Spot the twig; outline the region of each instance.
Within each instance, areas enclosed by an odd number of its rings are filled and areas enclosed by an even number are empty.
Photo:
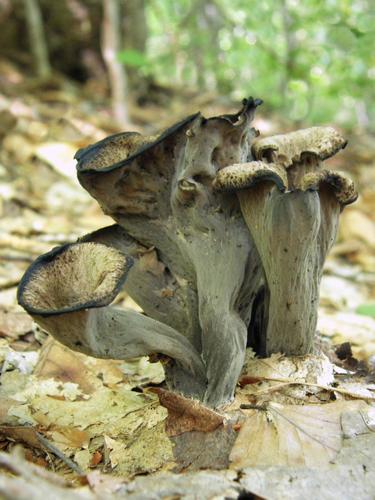
[[[30,479],[31,477],[38,476],[48,481],[51,481],[56,485],[64,487],[69,487],[70,483],[62,477],[55,474],[42,467],[39,466],[31,462],[26,461],[22,455],[18,446],[17,446],[11,454],[3,452],[0,452],[0,467],[6,468],[13,473],[22,476],[26,479]]]
[[[276,378],[258,377],[259,381],[263,381],[280,382],[281,384],[277,386],[273,386],[262,389],[253,394],[257,395],[273,391],[288,385],[303,385],[309,387],[313,387],[332,392],[332,391],[341,393],[341,394],[350,396],[356,399],[375,400],[375,394],[370,396],[356,394],[355,392],[337,387],[333,387],[319,384],[280,378]]]
[[[60,450],[48,440],[40,433],[36,431],[36,435],[41,444],[50,451],[56,456],[60,459],[71,469],[79,475],[84,475],[84,473],[82,469],[72,460],[68,457],[64,455],[62,451]]]
[[[14,287],[18,286],[20,279],[9,279],[9,280],[1,284],[0,285],[0,290],[7,290]]]
[[[30,239],[1,232],[0,235],[0,248],[14,249],[14,250],[26,252],[34,254],[44,253],[51,249],[51,245]]]

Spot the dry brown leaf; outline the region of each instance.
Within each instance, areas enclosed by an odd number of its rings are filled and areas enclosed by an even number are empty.
[[[343,383],[341,382],[334,386],[316,384],[300,381],[296,381],[292,379],[288,379],[260,377],[258,381],[273,382],[278,384],[253,389],[250,394],[255,397],[258,397],[267,393],[273,393],[292,386],[299,386],[337,393],[357,399],[370,400],[375,400],[375,385],[373,384],[358,383],[352,382]],[[249,384],[244,376],[240,381],[240,385],[244,387]]]
[[[116,474],[130,476],[141,473],[149,473],[160,469],[164,467],[170,468],[174,463],[172,443],[166,434],[164,428],[164,423],[160,422],[153,428],[145,429],[134,439],[130,442],[126,442],[120,439],[113,439],[108,436],[104,437],[109,460],[112,468]]]
[[[6,397],[0,397],[0,424],[7,423],[11,424],[13,423],[11,418],[9,418],[8,413],[9,409],[17,405],[17,401],[13,399]],[[16,420],[13,422],[16,423]]]
[[[50,337],[41,348],[39,361],[34,371],[34,375],[41,379],[48,379],[53,378],[65,382],[72,382],[78,384],[83,392],[87,394],[92,394],[94,390],[95,386],[90,379],[90,372],[78,355],[73,351],[60,344]]]
[[[226,410],[237,410],[242,403],[255,402],[262,403],[270,400],[284,404],[297,404],[308,403],[310,398],[323,391],[332,390],[330,386],[334,381],[334,366],[325,355],[305,355],[307,356],[286,357],[280,354],[275,354],[268,358],[261,359],[255,358],[247,360],[242,376],[239,382],[240,387],[237,391],[236,398]]]
[[[231,468],[238,469],[255,466],[305,465],[311,467],[321,467],[331,461],[341,449],[343,435],[341,427],[341,416],[344,411],[352,411],[367,407],[366,403],[359,401],[345,401],[316,406],[308,405],[301,406],[283,405],[269,403],[265,409],[253,409],[246,412],[246,420],[242,426],[230,456]]]
[[[2,147],[11,154],[13,155],[16,162],[21,163],[29,162],[33,154],[33,144],[22,135],[17,133],[12,133],[7,135],[4,139],[2,143]]]
[[[153,388],[148,390],[158,394],[160,404],[168,409],[168,417],[166,421],[166,431],[169,436],[176,436],[185,432],[198,431],[205,432],[209,432],[213,431],[223,424],[224,417],[218,413],[206,407],[198,401],[186,398],[178,394],[159,388]]]
[[[354,207],[351,207],[344,211],[341,217],[342,217],[340,225],[340,237],[344,240],[355,240],[363,241],[366,245],[372,249],[375,249],[375,223],[366,214]]]
[[[27,426],[0,426],[0,434],[1,436],[16,442],[21,442],[26,444],[32,447],[44,450],[44,448],[37,436],[37,431],[35,427]]]
[[[106,498],[109,495],[113,495],[120,489],[124,482],[123,479],[106,474],[103,474],[96,470],[87,474],[87,478],[90,489],[96,493],[100,497]]]
[[[75,144],[60,142],[46,142],[34,147],[34,153],[36,157],[45,162],[60,174],[66,177],[73,182],[79,183],[76,179],[76,162],[74,158],[77,148]]]
[[[260,359],[258,358],[248,360],[243,376],[258,378],[265,380],[272,380],[285,379],[296,382],[300,381],[325,385],[333,382],[334,378],[333,371],[333,365],[325,355],[318,356],[314,355],[287,357],[279,353],[280,354],[274,354],[269,358]]]
[[[56,341],[51,336],[43,346],[40,352],[40,359],[35,369],[34,374],[40,378],[52,378],[65,382],[72,382],[78,384],[83,392],[87,394],[92,394],[94,390],[105,385],[112,387],[123,381],[125,377],[120,367],[122,361],[105,360],[89,357],[71,350]]]
[[[317,328],[320,332],[325,335],[332,338],[333,344],[340,344],[344,342],[351,342],[354,357],[360,360],[366,360],[371,356],[375,354],[375,318],[347,312],[342,312],[334,314],[328,314],[321,310],[318,320]]]
[[[160,362],[151,362],[150,358],[144,357],[131,360],[128,360],[121,362],[121,370],[127,377],[127,386],[133,387],[138,386],[136,387],[144,386],[148,384],[160,384],[165,380],[165,376],[163,368]]]
[[[370,432],[375,432],[375,407],[373,406],[371,407],[363,407],[358,410],[350,411],[346,411],[342,413],[341,418],[341,423],[343,434],[345,438],[351,438],[355,437],[359,435],[366,434]]]
[[[11,338],[17,338],[31,331],[33,326],[33,322],[30,316],[22,312],[13,312],[2,308],[0,311],[0,336],[10,337]]]
[[[189,471],[203,469],[212,469],[216,470],[223,469],[228,469],[229,463],[229,455],[237,436],[237,432],[231,424],[220,426],[213,431],[207,432],[198,432],[196,431],[188,432],[172,437],[174,458],[177,465],[174,471]]]
[[[89,443],[89,434],[85,431],[72,427],[57,427],[51,432],[51,437],[57,445],[62,445],[69,448],[87,448]]]
[[[338,276],[331,276],[323,276],[320,288],[320,306],[332,308],[339,310],[342,309],[349,309],[353,310],[361,304],[367,302],[367,290],[365,286],[361,286],[353,282],[352,280],[343,278]]]
[[[102,462],[103,458],[103,454],[99,451],[97,450],[92,454],[90,462],[90,466],[95,467],[100,463]]]

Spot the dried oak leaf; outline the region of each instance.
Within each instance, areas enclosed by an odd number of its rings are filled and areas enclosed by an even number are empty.
[[[197,401],[186,398],[178,394],[159,388],[151,388],[150,391],[157,394],[161,405],[168,409],[168,416],[166,422],[166,431],[169,437],[180,435],[185,432],[198,431],[205,432],[209,432],[213,431],[223,424],[224,417],[218,413],[204,406]]]

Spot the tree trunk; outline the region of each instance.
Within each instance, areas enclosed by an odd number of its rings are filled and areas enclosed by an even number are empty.
[[[123,26],[124,30],[123,35],[123,48],[127,50],[133,50],[143,54],[146,50],[146,45],[148,33],[147,23],[145,9],[145,0],[125,0],[123,8]],[[128,78],[129,86],[132,90],[137,90],[142,82],[142,76],[140,73],[139,68],[128,66],[126,69]]]
[[[24,0],[27,21],[30,41],[30,45],[38,77],[43,78],[49,78],[51,74],[51,67],[49,62],[47,46],[44,31],[43,22],[38,0]]]
[[[121,48],[120,4],[118,0],[103,0],[102,48],[102,54],[107,67],[111,93],[112,108],[113,116],[119,127],[124,128],[128,126],[129,122],[126,97],[127,97],[127,84],[126,75],[124,67],[117,59],[117,55]]]

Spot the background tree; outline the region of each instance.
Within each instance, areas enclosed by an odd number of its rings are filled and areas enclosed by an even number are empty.
[[[258,2],[245,0],[181,0],[177,2],[170,0],[129,0],[119,3],[119,37],[117,53],[113,60],[122,62],[129,77],[129,86],[136,95],[149,93],[149,80],[168,87],[178,86],[225,94],[236,101],[246,95],[267,95],[267,106],[269,110],[283,113],[286,119],[298,124],[302,121],[312,124],[335,123],[347,127],[358,126],[369,129],[374,122],[375,108],[375,67],[372,48],[375,28],[375,14],[371,0],[332,1],[314,0],[282,0]],[[83,83],[92,78],[99,81],[104,64],[100,46],[102,23],[102,0],[66,0],[58,2],[39,1],[52,69]],[[25,0],[0,1],[0,17],[1,23],[0,44],[3,55],[10,55],[23,64],[34,65],[28,38],[23,36],[26,15]]]
[[[136,60],[141,55],[146,53],[147,49],[148,26],[146,16],[146,4],[145,0],[126,0],[123,4],[123,12],[122,16],[123,20],[123,42],[122,44],[123,50],[127,51],[129,57],[133,56]],[[138,65],[128,65],[127,70],[127,74],[130,88],[136,90],[142,83],[142,74]]]
[[[40,78],[48,78],[51,74],[51,69],[49,61],[48,52],[45,36],[42,18],[39,5],[37,0],[24,0],[24,2],[29,33],[30,45],[33,56],[37,74]]]
[[[113,115],[118,125],[124,127],[128,125],[129,121],[126,102],[127,84],[125,69],[116,56],[120,50],[121,42],[120,3],[116,0],[103,0],[102,48],[103,58],[107,67],[110,84],[112,109]]]

